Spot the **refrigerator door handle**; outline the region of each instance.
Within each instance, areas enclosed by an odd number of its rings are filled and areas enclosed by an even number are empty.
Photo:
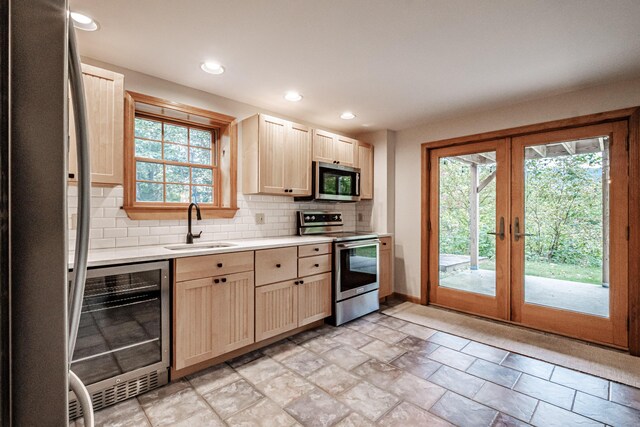
[[[73,263],[74,276],[69,293],[69,326],[68,357],[70,368],[77,337],[83,300],[87,269],[90,223],[90,205],[91,199],[90,176],[90,161],[87,118],[81,64],[73,24],[69,18],[68,27],[69,43],[68,66],[71,93],[75,116],[75,122],[78,180],[77,232],[75,246],[74,265]],[[70,371],[70,385],[83,409],[85,426],[90,427],[94,426],[93,410],[90,395],[78,377]]]

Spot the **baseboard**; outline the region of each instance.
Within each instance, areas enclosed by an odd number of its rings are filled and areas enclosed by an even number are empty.
[[[392,295],[392,297],[405,301],[414,303],[419,304],[420,304],[420,297],[418,296],[413,296],[395,292]]]

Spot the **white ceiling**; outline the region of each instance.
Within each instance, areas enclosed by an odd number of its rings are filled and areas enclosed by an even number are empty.
[[[190,0],[70,0],[72,9],[93,16],[102,27],[96,33],[79,32],[81,55],[86,56],[346,132],[358,133],[370,129],[401,129],[461,113],[500,106],[593,85],[640,75],[640,1],[634,0]],[[203,73],[199,67],[204,60],[218,60],[228,70],[220,77]],[[289,103],[281,97],[288,89],[296,89],[305,96],[300,103]],[[347,122],[338,117],[344,110],[352,110],[358,118]]]

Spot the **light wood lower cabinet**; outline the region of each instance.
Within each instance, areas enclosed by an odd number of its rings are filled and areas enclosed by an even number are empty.
[[[284,282],[257,287],[255,291],[256,317],[256,341],[260,341],[296,328],[298,325],[298,297],[297,280],[290,280]]]
[[[298,284],[298,326],[302,326],[327,317],[331,315],[331,272],[319,275],[306,277],[300,280],[304,283]]]
[[[382,298],[389,296],[393,293],[393,262],[392,241],[391,237],[381,237],[381,245],[379,255],[380,270],[379,289],[379,297]]]
[[[245,346],[254,342],[254,272],[250,271],[241,273],[192,280],[175,283],[175,325],[174,336],[175,344],[174,367],[178,370]]]
[[[256,287],[256,341],[260,341],[327,317],[331,315],[331,272],[318,275],[262,286]]]

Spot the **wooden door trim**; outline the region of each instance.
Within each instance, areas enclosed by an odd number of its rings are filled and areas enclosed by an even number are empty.
[[[627,119],[629,127],[629,195],[630,226],[629,254],[640,254],[640,221],[637,217],[640,212],[640,107],[636,107],[621,109],[576,117],[504,129],[496,131],[426,142],[421,145],[421,262],[420,303],[424,305],[428,304],[429,298],[429,238],[430,230],[428,229],[430,189],[429,180],[429,168],[430,150],[437,148],[499,138],[505,138],[547,131],[565,129]],[[640,356],[640,257],[629,256],[629,349],[631,354]]]
[[[640,110],[640,106],[629,108],[616,110],[545,122],[541,123],[526,125],[494,131],[475,134],[426,142],[422,144],[422,148],[432,149],[450,146],[460,145],[472,142],[477,142],[525,135],[556,130],[567,129],[621,120],[627,120],[636,116]]]

